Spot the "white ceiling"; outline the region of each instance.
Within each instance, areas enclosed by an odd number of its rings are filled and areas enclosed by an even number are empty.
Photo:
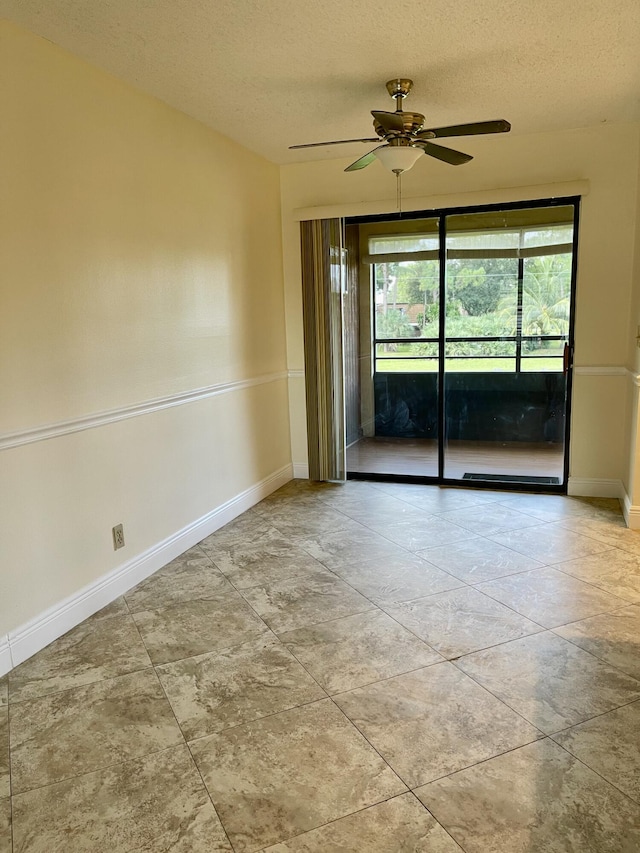
[[[277,163],[354,155],[354,159],[369,149],[359,144],[289,153],[292,144],[372,135],[370,109],[394,109],[383,84],[393,77],[411,77],[416,85],[404,108],[425,113],[428,126],[497,118],[510,119],[514,133],[528,133],[640,119],[640,0],[391,0],[47,0],[0,0],[0,14],[194,117]]]

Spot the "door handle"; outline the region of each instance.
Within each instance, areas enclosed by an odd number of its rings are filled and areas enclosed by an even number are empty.
[[[571,348],[568,343],[565,343],[563,353],[563,374],[566,375],[570,369],[571,363]]]

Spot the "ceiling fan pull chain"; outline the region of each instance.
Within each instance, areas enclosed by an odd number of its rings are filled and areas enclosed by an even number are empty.
[[[397,204],[398,212],[401,213],[402,211],[402,203],[401,180],[401,170],[396,170],[397,188]]]

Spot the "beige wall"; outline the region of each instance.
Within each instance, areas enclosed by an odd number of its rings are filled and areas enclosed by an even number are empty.
[[[290,463],[278,168],[192,120],[27,32],[0,24],[0,172],[0,258],[0,449],[0,603],[0,637],[109,571],[171,535]],[[224,384],[262,379],[266,381],[125,420],[116,420],[123,408]],[[115,423],[7,449],[8,436],[19,442],[34,430],[105,412],[115,413]],[[119,521],[125,525],[126,548],[114,554],[110,528]]]
[[[412,199],[420,198],[426,210],[430,197],[451,204],[475,204],[487,201],[550,196],[556,194],[554,185],[569,182],[588,182],[588,191],[582,202],[576,310],[576,365],[580,368],[600,368],[605,372],[589,371],[577,375],[574,388],[570,468],[573,482],[588,490],[591,480],[621,481],[626,475],[625,418],[628,391],[621,369],[627,364],[629,311],[631,304],[636,217],[640,129],[639,125],[605,125],[589,129],[525,136],[516,135],[458,140],[458,147],[476,156],[470,164],[455,168],[426,157],[402,178],[405,209],[416,209]],[[322,208],[321,215],[395,210],[395,179],[377,162],[361,172],[345,174],[342,169],[363,151],[356,144],[351,158],[285,166],[281,173],[285,282],[289,368],[300,369],[303,365],[300,307],[298,209]],[[293,462],[304,463],[307,439],[294,425],[292,432]],[[303,404],[303,396],[293,387],[303,381],[299,378],[291,380],[292,425],[304,422],[295,407]],[[531,196],[530,187],[540,189]]]
[[[632,516],[636,527],[640,527],[640,411],[639,401],[640,387],[640,341],[638,337],[640,333],[640,181],[639,179],[636,207],[636,227],[633,272],[633,287],[631,309],[629,313],[628,343],[627,408],[625,443],[628,449],[628,464],[625,473],[625,491],[628,498],[628,511]],[[637,154],[640,161],[640,147]]]

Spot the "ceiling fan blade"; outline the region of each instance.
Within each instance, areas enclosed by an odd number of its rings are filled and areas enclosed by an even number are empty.
[[[349,172],[363,169],[375,160],[375,152],[381,148],[387,147],[385,145],[381,145],[361,157],[353,163],[348,166],[344,171]]]
[[[460,165],[470,161],[474,158],[470,155],[423,140],[418,140],[414,143],[414,147],[419,147],[423,149],[425,153],[433,157],[453,165]]]
[[[404,123],[402,113],[382,111],[372,111],[371,113],[374,118],[386,132],[404,132]]]
[[[475,122],[430,129],[424,129],[417,134],[418,138],[439,138],[509,132],[512,127],[508,121],[502,119],[480,122]]]
[[[334,141],[304,144],[295,145],[289,146],[289,149],[301,149],[332,145],[337,145],[357,142],[366,143],[370,143],[379,141],[379,136],[374,138],[366,138]]]

